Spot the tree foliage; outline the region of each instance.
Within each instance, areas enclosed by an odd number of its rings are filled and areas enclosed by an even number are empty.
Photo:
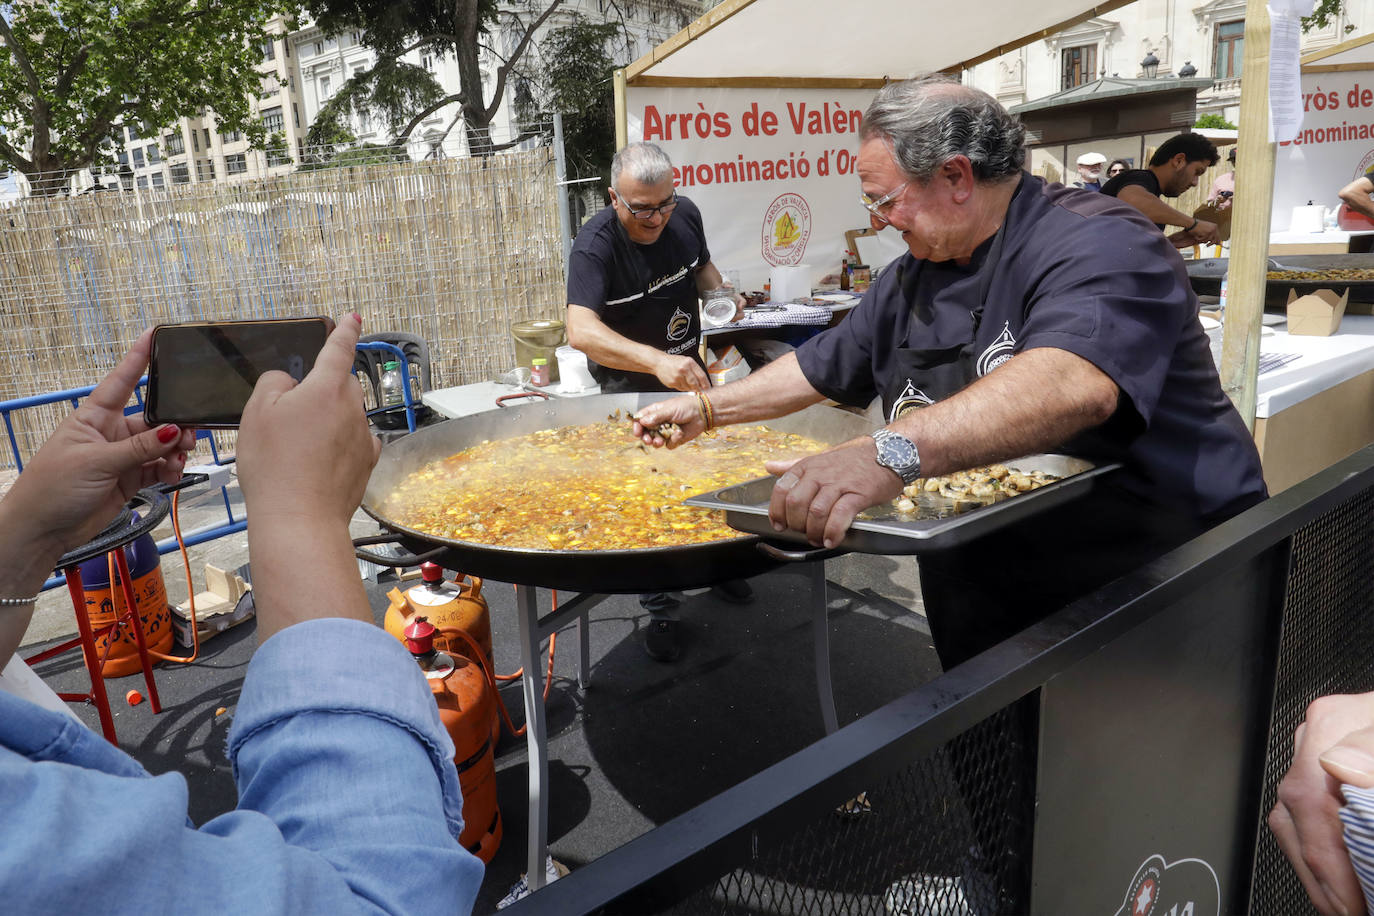
[[[362,74],[349,81],[355,91],[348,104],[384,112],[387,120],[399,125],[393,137],[403,143],[424,119],[447,106],[456,105],[468,132],[470,151],[481,155],[499,148],[490,138],[490,128],[518,63],[528,49],[534,33],[560,5],[563,0],[540,0],[545,7],[527,24],[512,10],[499,10],[496,0],[416,0],[402,4],[389,0],[308,0],[307,6],[326,35],[359,30],[362,43],[377,53],[377,63],[372,72]],[[454,58],[458,70],[459,90],[453,94],[431,93],[429,86],[438,87],[431,76],[401,62],[404,54],[418,50]],[[492,32],[504,23],[512,26],[517,36],[514,47],[506,53],[489,41]],[[498,62],[490,92],[483,88],[481,56],[485,48]],[[405,106],[428,93],[432,96],[428,103],[407,112]],[[389,71],[380,79],[373,76],[377,70]],[[409,113],[408,120],[397,115]]]
[[[1193,130],[1205,128],[1212,129],[1237,130],[1237,126],[1225,119],[1222,115],[1213,112],[1204,114],[1198,117],[1193,126]]]
[[[561,112],[563,116],[565,155],[570,176],[579,178],[604,177],[603,187],[609,184],[609,170],[615,142],[614,101],[612,83],[614,70],[618,65],[608,51],[610,47],[625,46],[625,29],[618,23],[598,24],[579,22],[573,25],[550,31],[541,44],[540,55],[546,64],[531,76],[541,89],[540,98],[525,98],[518,113],[526,120],[546,119],[549,112]]]
[[[1318,0],[1311,15],[1302,19],[1302,30],[1306,32],[1316,28],[1325,28],[1342,13],[1344,6],[1344,0]],[[1352,24],[1347,24],[1344,31],[1349,32],[1356,27]]]
[[[65,174],[97,162],[104,146],[115,138],[117,121],[141,125],[140,129],[156,130],[212,107],[222,130],[240,130],[260,146],[265,140],[262,123],[251,112],[250,101],[261,93],[261,76],[257,73],[267,21],[288,8],[283,0],[218,0],[209,4],[161,0],[34,0],[0,6],[0,160],[28,177],[36,194],[55,194],[65,187]]]

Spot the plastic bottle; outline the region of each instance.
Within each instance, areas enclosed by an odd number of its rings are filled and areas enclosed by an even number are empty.
[[[398,361],[393,360],[384,363],[383,370],[379,380],[379,405],[384,407],[404,404],[403,384]]]

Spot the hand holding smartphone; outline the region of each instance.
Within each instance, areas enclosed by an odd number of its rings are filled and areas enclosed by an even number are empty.
[[[284,371],[298,382],[310,371],[333,325],[327,318],[317,317],[252,321],[202,322],[156,326],[153,334],[144,420],[151,426],[172,422],[184,428],[235,428],[261,374],[271,370]]]

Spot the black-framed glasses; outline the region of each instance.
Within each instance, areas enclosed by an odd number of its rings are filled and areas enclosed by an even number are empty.
[[[675,190],[668,201],[657,206],[646,207],[637,209],[630,206],[628,202],[621,198],[621,202],[632,217],[642,221],[651,220],[656,214],[669,215],[677,205],[678,199]]]
[[[884,223],[889,223],[884,211],[888,209],[899,199],[910,183],[904,181],[899,187],[875,200],[871,199],[865,194],[860,196],[860,203],[871,215]]]

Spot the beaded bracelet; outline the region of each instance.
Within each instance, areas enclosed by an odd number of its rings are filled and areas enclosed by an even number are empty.
[[[698,391],[695,394],[698,400],[699,406],[704,423],[707,430],[714,428],[713,408],[709,399],[705,393]]]
[[[38,596],[27,598],[0,598],[0,606],[23,606],[36,603]]]

